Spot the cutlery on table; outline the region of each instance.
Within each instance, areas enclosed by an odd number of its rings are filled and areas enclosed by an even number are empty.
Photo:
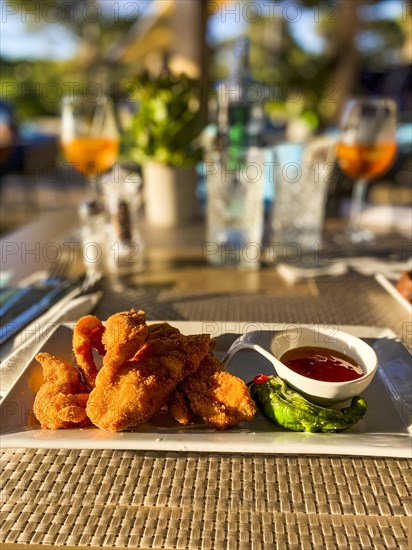
[[[26,310],[23,311],[7,323],[3,323],[0,328],[0,346],[19,332],[31,322],[51,308],[61,308],[67,305],[70,301],[79,296],[90,292],[96,288],[101,278],[101,274],[89,274],[85,276],[83,275],[74,280],[67,280],[51,290],[41,299]]]
[[[101,299],[103,294],[100,290],[92,291],[96,283],[92,283],[90,287],[91,291],[85,294],[81,294],[68,301],[63,304],[64,299],[59,302],[37,320],[46,329],[39,331],[37,326],[32,329],[34,323],[27,327],[27,333],[31,335],[16,345],[17,338],[13,341],[14,347],[10,348],[11,340],[2,346],[0,353],[1,360],[0,373],[0,398],[6,394],[16,379],[24,370],[29,362],[42,348],[47,340],[58,325],[75,320],[93,311]]]
[[[0,317],[4,317],[15,306],[24,298],[25,298],[32,292],[45,292],[60,287],[66,280],[70,265],[68,261],[62,260],[55,263],[50,269],[44,278],[14,291],[8,299],[0,306]],[[35,293],[35,298],[38,296]],[[7,288],[2,291],[5,292]]]

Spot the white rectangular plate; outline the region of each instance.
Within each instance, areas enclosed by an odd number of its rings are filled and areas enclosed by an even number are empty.
[[[365,456],[412,457],[411,421],[412,371],[410,354],[390,330],[377,328],[334,326],[330,325],[330,336],[337,328],[364,339],[374,347],[379,359],[378,373],[363,395],[369,404],[365,418],[356,425],[343,432],[330,434],[293,432],[271,424],[258,413],[252,422],[240,424],[222,433],[202,424],[190,427],[182,427],[160,415],[132,432],[110,433],[94,428],[63,430],[41,430],[32,412],[34,397],[33,385],[41,370],[40,366],[33,357],[0,404],[2,447],[160,450],[232,453],[273,454],[361,455]],[[221,357],[236,337],[242,334],[254,332],[255,340],[266,348],[274,334],[292,326],[288,325],[262,323],[188,322],[171,321],[183,334],[210,333],[217,341],[216,352]],[[273,374],[273,367],[260,355],[252,351],[239,352],[231,361],[228,370],[249,382],[258,373]],[[73,359],[71,349],[72,328],[68,325],[60,325],[45,344],[43,350],[69,360]]]

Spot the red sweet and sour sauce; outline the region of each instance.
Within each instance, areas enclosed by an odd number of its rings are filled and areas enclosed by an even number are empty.
[[[317,380],[329,382],[343,382],[357,379],[363,376],[364,372],[358,363],[344,353],[326,348],[310,346],[305,346],[289,350],[279,359],[292,370],[304,376]]]

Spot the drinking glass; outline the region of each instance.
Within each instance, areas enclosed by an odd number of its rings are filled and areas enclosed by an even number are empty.
[[[396,105],[392,100],[385,98],[352,98],[347,103],[343,113],[336,153],[339,166],[346,175],[355,180],[351,202],[351,206],[347,231],[347,237],[351,242],[356,243],[373,239],[373,233],[361,229],[361,216],[364,206],[367,187],[370,181],[382,175],[391,167],[396,155]]]
[[[76,97],[64,98],[62,112],[61,141],[63,152],[67,160],[80,172],[84,175],[91,185],[95,192],[99,191],[99,181],[102,174],[113,166],[117,158],[119,149],[119,138],[114,115],[112,103],[108,97],[101,96],[95,100],[89,100],[83,97]]]

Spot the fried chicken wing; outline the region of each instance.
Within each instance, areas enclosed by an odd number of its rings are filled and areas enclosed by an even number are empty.
[[[35,358],[42,364],[44,382],[36,395],[33,410],[43,429],[55,429],[87,426],[91,424],[86,414],[86,406],[89,395],[81,381],[80,374],[74,366],[48,353],[38,353]]]
[[[209,351],[210,335],[201,335],[185,336],[165,322],[147,328],[147,335],[143,346],[137,350],[131,345],[127,348],[128,352],[124,353],[123,345],[116,340],[117,349],[116,353],[111,350],[111,344],[107,338],[109,322],[107,322],[104,340],[107,352],[103,362],[103,366],[97,375],[95,389],[91,392],[87,407],[87,414],[95,425],[107,431],[121,431],[135,426],[147,420],[165,405],[169,397],[180,381],[196,371],[200,363]],[[117,363],[113,358],[117,355]],[[126,346],[129,341],[126,337]]]
[[[208,423],[218,429],[225,429],[242,421],[251,421],[256,411],[256,406],[244,381],[224,370],[223,364],[210,353],[202,361],[195,375],[187,377],[179,386],[180,390],[184,392],[189,401],[191,409]]]
[[[88,315],[81,318],[76,324],[73,330],[73,340],[72,345],[77,364],[83,376],[84,380],[91,390],[94,386],[97,373],[97,368],[93,356],[93,349],[97,351],[102,357],[106,353],[102,341],[105,328],[100,320],[96,316]]]

